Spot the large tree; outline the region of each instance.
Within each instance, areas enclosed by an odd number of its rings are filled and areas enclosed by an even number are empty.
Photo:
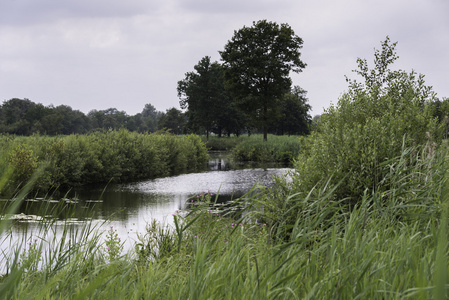
[[[211,62],[210,56],[206,56],[199,61],[194,67],[195,71],[186,73],[184,79],[178,82],[178,94],[181,108],[187,109],[188,125],[193,132],[205,130],[207,134],[212,131],[217,133],[220,137],[223,131],[230,133],[230,131],[238,131],[238,127],[242,122],[242,116],[237,110],[234,104],[231,96],[224,86],[223,69],[222,65],[217,62]]]
[[[244,110],[263,131],[265,142],[267,139],[268,125],[277,114],[277,102],[284,94],[290,90],[292,82],[290,76],[290,72],[300,72],[306,65],[300,58],[303,41],[293,30],[288,24],[279,24],[265,20],[254,22],[252,27],[246,27],[234,32],[234,36],[225,46],[224,51],[220,51],[221,56],[225,70],[225,83],[234,98],[239,102],[239,106]]]

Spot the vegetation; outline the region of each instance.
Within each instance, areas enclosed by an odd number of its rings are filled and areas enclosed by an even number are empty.
[[[317,120],[316,131],[309,136],[301,139],[301,147],[291,177],[277,177],[273,188],[255,188],[237,202],[240,210],[227,211],[223,206],[216,206],[214,196],[204,193],[189,202],[188,212],[175,212],[173,227],[164,227],[155,223],[149,224],[146,235],[141,237],[134,253],[122,254],[119,242],[111,231],[101,233],[88,222],[78,236],[65,225],[61,239],[43,237],[36,241],[27,236],[5,258],[7,272],[0,280],[0,294],[7,299],[39,298],[154,299],[222,299],[447,299],[449,294],[447,253],[449,244],[449,157],[447,141],[441,141],[446,133],[445,123],[440,121],[447,118],[435,101],[432,89],[424,84],[423,76],[389,69],[396,59],[395,46],[388,38],[382,44],[382,50],[375,52],[375,68],[369,69],[365,60],[359,59],[357,73],[364,78],[363,84],[349,79],[349,90]],[[36,151],[31,145],[17,143],[10,151],[12,158],[0,156],[3,161],[15,166],[15,170],[1,166],[0,190],[14,176],[19,178],[36,168]],[[123,136],[119,139],[109,139],[107,150],[120,148],[119,152],[106,155],[106,161],[126,158],[126,145],[138,142],[129,131],[102,133]],[[34,175],[17,195],[7,216],[12,213],[27,191],[40,176]],[[8,241],[8,223],[3,220],[0,224],[1,241]],[[172,145],[177,143],[171,136],[145,135]],[[40,226],[51,230],[52,219],[41,218]],[[198,137],[192,137],[199,149],[204,149]],[[4,136],[2,141],[16,141],[16,137]],[[36,175],[46,170],[37,168]],[[57,149],[59,144],[47,144]],[[63,160],[70,162],[75,156]],[[70,136],[74,141],[81,137]]]
[[[310,107],[307,103],[306,92],[298,86],[293,88],[289,72],[300,72],[306,65],[299,59],[303,41],[295,34],[288,24],[278,24],[263,20],[254,23],[252,27],[244,27],[236,32],[220,54],[224,63],[211,62],[210,57],[205,55],[194,67],[195,71],[186,73],[184,79],[179,81],[177,88],[181,108],[187,111],[183,112],[174,107],[159,113],[152,104],[147,103],[141,113],[131,116],[114,108],[102,110],[92,110],[86,115],[65,105],[47,107],[27,99],[11,99],[0,104],[0,133],[22,135],[43,134],[52,136],[75,134],[84,134],[97,131],[126,129],[133,132],[150,133],[160,130],[170,130],[175,134],[204,134],[208,137],[211,131],[219,136],[225,135],[262,132],[266,141],[268,133],[281,134],[308,134],[310,130],[311,118],[308,114]]]
[[[434,95],[431,87],[425,85],[424,76],[400,70],[396,71],[390,70],[391,64],[398,58],[395,52],[396,43],[390,43],[388,37],[382,44],[382,50],[375,50],[374,68],[370,70],[366,61],[358,58],[358,68],[355,72],[363,77],[364,83],[349,80],[349,91],[343,94],[336,105],[329,108],[319,119],[316,130],[308,138],[303,138],[301,146],[302,151],[296,162],[297,175],[294,180],[300,192],[307,193],[318,185],[329,184],[333,186],[339,185],[336,191],[336,198],[341,199],[347,198],[350,203],[358,203],[365,192],[372,193],[378,189],[381,182],[383,187],[388,187],[389,182],[382,182],[390,171],[392,164],[391,160],[399,156],[406,149],[420,145],[426,145],[426,155],[432,156],[444,135],[442,124],[432,115]]]
[[[241,161],[270,162],[292,163],[293,161],[298,155],[300,151],[300,139],[296,136],[270,136],[270,139],[266,142],[260,139],[261,135],[252,135],[252,136],[244,139],[231,150],[231,155],[235,161]]]
[[[244,128],[245,118],[243,114],[237,109],[229,93],[224,87],[223,72],[223,67],[217,62],[211,63],[210,57],[206,56],[199,61],[194,67],[196,72],[189,72],[185,74],[185,79],[178,82],[178,93],[181,108],[187,109],[186,113],[188,120],[189,129],[195,132],[206,132],[206,136],[209,137],[209,132],[216,132],[220,138],[223,132],[238,134]]]
[[[380,205],[381,194],[365,195],[358,206],[347,212],[337,201],[331,201],[333,189],[320,188],[318,197],[309,196],[304,198],[297,194],[291,194],[283,199],[285,206],[278,217],[288,217],[288,208],[300,205],[301,209],[287,239],[280,228],[269,224],[248,222],[249,218],[236,220],[225,216],[225,212],[211,211],[207,202],[203,202],[187,216],[175,215],[175,228],[166,228],[156,224],[149,224],[147,235],[143,236],[134,254],[122,254],[111,242],[109,230],[104,233],[90,224],[75,240],[70,238],[74,231],[65,230],[61,240],[25,238],[7,260],[8,272],[1,280],[0,291],[6,299],[41,298],[118,298],[175,299],[179,298],[198,299],[224,298],[271,299],[275,298],[296,299],[313,298],[326,299],[345,298],[395,299],[400,298],[427,299],[444,299],[446,295],[447,260],[446,256],[448,227],[447,220],[448,206],[447,179],[447,152],[439,152],[434,158],[421,160],[421,167],[433,176],[408,183],[409,176],[402,171],[403,164],[391,171],[398,184],[387,192],[391,195],[387,204]],[[402,197],[413,197],[417,204],[402,205]],[[251,216],[258,218],[270,216],[260,212]],[[58,245],[54,253],[47,244]],[[251,198],[247,203],[257,203],[259,198]],[[416,194],[416,189],[424,182],[425,186]],[[35,266],[36,259],[41,263],[41,267]],[[109,249],[114,249],[115,253],[109,254]]]
[[[254,22],[252,27],[245,27],[235,32],[233,37],[225,46],[224,50],[220,52],[225,67],[225,85],[240,107],[263,132],[265,142],[267,139],[268,125],[277,114],[277,102],[291,87],[290,71],[299,72],[306,66],[300,59],[300,52],[303,42],[301,38],[297,36],[288,24],[277,24],[263,19],[262,21]]]
[[[206,148],[198,136],[176,136],[162,132],[162,134],[140,134],[123,130],[118,131],[98,132],[85,135],[73,135],[53,137],[35,135],[28,137],[21,137],[4,135],[0,136],[1,151],[0,156],[9,162],[6,166],[10,166],[15,170],[4,191],[13,192],[29,180],[38,167],[43,168],[39,177],[34,186],[44,191],[62,186],[67,187],[92,183],[106,183],[112,180],[118,182],[130,181],[147,178],[161,177],[189,171],[199,170],[203,168],[208,157]],[[5,167],[1,171],[5,172]]]

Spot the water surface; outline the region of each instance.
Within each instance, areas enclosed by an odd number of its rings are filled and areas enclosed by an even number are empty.
[[[39,223],[35,219],[43,204],[56,206],[62,203],[74,207],[69,217],[63,213],[55,217],[60,219],[56,226],[62,226],[68,219],[74,227],[84,225],[87,211],[93,223],[99,224],[104,231],[112,228],[125,243],[125,250],[131,249],[136,241],[138,241],[137,234],[144,234],[146,225],[154,219],[163,224],[172,224],[174,214],[178,211],[185,210],[187,199],[203,192],[208,192],[218,196],[220,201],[225,201],[242,196],[246,193],[256,184],[267,186],[271,184],[273,175],[280,175],[286,173],[290,169],[280,166],[234,164],[226,158],[226,153],[213,153],[208,163],[209,172],[193,173],[124,184],[110,184],[106,186],[94,187],[86,187],[69,191],[62,199],[28,199],[15,217],[19,219],[8,236],[2,235],[0,250],[6,252],[16,240],[21,240],[22,236],[44,238],[45,233],[39,231]]]

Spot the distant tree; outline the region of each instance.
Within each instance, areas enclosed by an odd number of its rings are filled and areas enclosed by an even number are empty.
[[[311,131],[318,130],[319,130],[319,124],[321,117],[321,115],[316,115],[312,118],[311,125]]]
[[[207,139],[209,132],[213,132],[221,136],[225,131],[228,135],[241,131],[246,121],[245,117],[239,110],[229,92],[225,89],[224,82],[224,71],[222,65],[217,62],[211,62],[210,57],[206,56],[199,61],[194,67],[195,71],[186,73],[185,78],[178,82],[178,93],[181,108],[186,109],[186,113],[190,130],[194,132],[206,131]]]
[[[435,117],[442,126],[442,133],[443,138],[448,138],[449,128],[449,98],[443,98],[440,100],[439,98],[435,98],[431,103],[432,116]]]
[[[297,36],[288,24],[278,24],[264,20],[253,22],[253,27],[246,27],[234,32],[234,36],[225,46],[224,51],[220,52],[225,67],[225,82],[233,97],[238,101],[239,105],[263,131],[265,142],[267,138],[268,126],[273,117],[277,115],[278,100],[291,88],[290,72],[300,72],[306,65],[300,58],[303,40]]]
[[[307,135],[310,131],[311,121],[311,117],[308,112],[311,108],[306,97],[307,92],[298,86],[295,86],[291,92],[285,94],[279,101],[279,108],[280,116],[278,120],[274,122],[273,131],[278,134],[299,135]]]
[[[149,104],[146,104],[143,110],[140,115],[142,119],[142,128],[146,128],[146,130],[144,131],[150,132],[154,132],[157,130],[158,126],[158,120],[162,112],[158,112],[155,107],[151,104],[147,103]]]
[[[26,135],[30,134],[30,130],[31,126],[33,120],[29,120],[33,116],[28,114],[30,108],[36,104],[28,99],[22,99],[14,98],[4,102],[1,109],[0,120],[0,127],[2,132],[10,133],[11,134]]]
[[[167,110],[166,113],[162,113],[159,119],[158,125],[158,129],[160,130],[167,129],[171,130],[172,133],[177,134],[182,134],[186,123],[186,119],[185,115],[182,111],[177,109],[173,107]]]
[[[213,111],[213,107],[222,100],[223,93],[219,89],[220,84],[222,81],[219,71],[220,67],[217,62],[211,63],[210,56],[205,56],[194,67],[195,71],[186,73],[184,79],[178,82],[177,90],[181,108],[187,110],[186,114],[188,118],[188,126],[193,132],[206,131],[207,138],[215,124],[216,116]]]
[[[119,111],[115,108],[109,108],[109,109],[97,111],[98,110],[93,110],[88,113],[88,117],[90,121],[92,129],[115,129],[126,128],[126,124],[129,118],[125,111]]]

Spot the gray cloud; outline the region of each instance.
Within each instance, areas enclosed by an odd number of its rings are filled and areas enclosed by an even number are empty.
[[[261,19],[289,24],[304,41],[301,57],[308,65],[302,74],[293,74],[294,83],[307,90],[314,113],[321,113],[331,102],[336,103],[339,96],[346,88],[345,75],[353,76],[350,71],[355,68],[357,56],[372,61],[373,51],[388,34],[393,41],[398,41],[399,67],[408,70],[414,69],[426,75],[427,83],[433,86],[440,96],[449,96],[447,83],[449,58],[446,53],[449,46],[449,21],[445,13],[449,10],[449,2],[444,0],[383,0],[377,1],[339,0],[284,0],[278,1],[262,0],[233,0],[217,2],[208,0],[168,0],[164,1],[128,0],[71,0],[67,1],[45,0],[2,0],[0,4],[0,100],[7,100],[13,97],[27,98],[45,104],[66,104],[83,111],[113,107],[134,114],[141,111],[146,103],[152,103],[159,111],[178,106],[176,84],[203,56],[210,55],[214,61],[220,59],[218,52],[239,28]]]
[[[124,18],[140,14],[145,14],[157,12],[159,8],[158,1],[133,0],[127,1],[101,0],[66,0],[62,1],[54,0],[5,0],[0,3],[0,24],[12,24],[17,26],[40,23],[47,23],[66,18],[101,18],[120,17]]]

